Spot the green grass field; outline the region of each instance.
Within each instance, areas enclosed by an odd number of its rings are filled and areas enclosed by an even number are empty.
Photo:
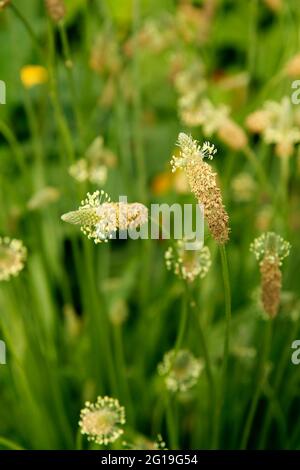
[[[300,337],[299,265],[300,261],[300,103],[298,96],[300,73],[300,11],[296,0],[48,0],[1,0],[0,5],[0,433],[0,449],[300,449],[299,393],[300,389],[300,368],[292,358],[292,343]],[[120,195],[128,197],[130,216],[137,234],[152,204],[204,204],[205,246],[187,252],[183,240],[165,239],[161,231],[158,239],[105,239],[122,228],[120,221],[109,221]]]

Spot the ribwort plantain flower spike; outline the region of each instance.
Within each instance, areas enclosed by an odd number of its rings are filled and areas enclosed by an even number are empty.
[[[290,249],[290,243],[286,241],[280,236],[272,232],[267,232],[255,240],[251,245],[250,249],[255,255],[260,264],[261,282],[261,298],[264,310],[270,318],[274,318],[278,313],[280,302],[282,279],[281,267],[283,259],[289,255]]]
[[[190,188],[200,204],[204,206],[204,214],[207,220],[209,228],[213,236],[217,243],[223,244],[227,242],[229,238],[229,229],[228,224],[229,218],[222,201],[222,197],[220,189],[217,184],[216,175],[209,164],[204,161],[204,158],[212,160],[217,151],[214,145],[206,141],[201,147],[196,140],[184,133],[180,133],[178,139],[178,145],[180,149],[179,156],[172,156],[171,164],[173,173],[179,168],[184,170],[187,176]]]
[[[189,350],[182,349],[176,352],[173,349],[165,354],[162,362],[158,366],[158,372],[160,376],[164,377],[167,389],[173,392],[186,392],[196,384],[201,373],[204,367],[202,360],[195,358]]]
[[[198,249],[188,250],[185,249],[185,240],[177,240],[174,247],[169,247],[165,254],[165,260],[167,269],[173,271],[175,275],[191,284],[197,277],[204,278],[207,274],[211,265],[211,256],[209,248],[199,243]]]
[[[92,194],[88,193],[86,198],[82,202],[78,210],[67,213],[62,216],[62,220],[69,223],[80,225],[82,231],[89,239],[93,239],[96,244],[107,241],[113,237],[117,230],[125,230],[137,228],[147,222],[148,218],[148,209],[142,204],[138,203],[112,202],[108,194],[102,190],[97,191]]]

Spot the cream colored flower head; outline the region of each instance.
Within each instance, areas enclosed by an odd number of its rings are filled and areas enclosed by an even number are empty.
[[[173,156],[171,161],[172,171],[175,172],[178,168],[183,169],[187,177],[188,183],[192,192],[198,201],[198,203],[204,207],[204,214],[210,230],[214,238],[218,243],[222,244],[227,242],[229,238],[229,217],[223,204],[221,192],[217,182],[216,175],[211,166],[204,159],[212,160],[217,151],[214,145],[208,142],[201,145],[190,136],[184,133],[180,133],[178,139],[177,144],[179,147],[179,154]]]
[[[24,268],[24,264],[26,260],[27,254],[27,250],[23,244],[22,240],[12,239],[8,237],[0,237],[0,281],[8,281],[12,277],[16,277],[19,273]]]
[[[147,222],[148,218],[148,209],[142,204],[138,203],[112,202],[108,194],[103,191],[97,191],[92,194],[88,193],[86,199],[83,200],[78,210],[66,213],[62,216],[62,220],[69,223],[80,225],[82,231],[89,239],[93,239],[96,244],[109,241],[118,230],[125,230],[137,228]]]
[[[247,124],[250,130],[260,133],[267,144],[275,144],[275,154],[280,157],[288,157],[292,155],[296,144],[300,142],[299,120],[297,112],[294,108],[289,97],[285,96],[280,102],[270,101],[265,103],[262,109],[256,111],[247,117]]]
[[[167,389],[173,392],[186,392],[196,384],[204,367],[202,360],[195,358],[190,351],[183,349],[175,353],[174,349],[165,354],[162,362],[158,366],[158,373],[164,378]]]
[[[80,159],[70,166],[69,173],[76,181],[81,182],[89,181],[90,183],[102,186],[106,183],[108,174],[108,169],[115,166],[117,160],[115,154],[109,149],[104,146],[104,141],[102,136],[98,136],[87,149],[83,158]]]
[[[216,134],[220,140],[230,148],[236,151],[243,149],[247,144],[247,137],[242,127],[237,124],[230,116],[230,108],[223,104],[216,106],[209,100],[206,97],[197,102],[191,94],[182,96],[179,100],[179,110],[181,119],[184,124],[190,127],[201,126],[204,135],[209,138],[213,135]]]
[[[207,275],[211,265],[211,255],[208,247],[199,242],[198,246],[192,250],[187,250],[185,246],[187,241],[183,240],[177,240],[174,247],[169,247],[166,252],[165,255],[166,266],[168,270],[172,270],[174,274],[190,283],[191,283],[198,277],[202,279]]]
[[[107,396],[102,397],[100,395],[97,399],[96,403],[85,402],[85,408],[81,410],[79,424],[82,434],[87,435],[88,439],[100,445],[107,445],[117,440],[124,432],[122,427],[125,423],[125,409],[120,405],[118,400]]]
[[[281,265],[282,260],[289,255],[291,246],[289,242],[284,240],[281,236],[273,232],[267,232],[258,237],[254,241],[250,246],[250,251],[252,251],[258,261],[262,261],[266,257],[272,260],[274,258],[278,259]]]
[[[222,104],[216,107],[208,98],[204,98],[196,105],[190,101],[186,99],[181,99],[179,102],[181,118],[184,124],[188,125],[193,124],[193,126],[201,126],[203,130],[204,135],[209,137],[216,133],[224,124],[229,119],[230,111],[229,107]]]
[[[181,132],[178,137],[177,145],[180,149],[179,155],[174,155],[171,160],[172,172],[175,172],[178,168],[183,169],[187,166],[188,163],[195,163],[199,159],[203,160],[206,156],[211,161],[217,152],[217,150],[214,145],[209,142],[205,142],[202,146],[198,144],[199,143],[190,136],[182,132]]]

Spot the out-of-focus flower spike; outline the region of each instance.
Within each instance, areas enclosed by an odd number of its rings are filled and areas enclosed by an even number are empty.
[[[60,21],[65,17],[66,13],[66,9],[65,5],[64,0],[45,0],[45,2],[46,8],[50,18],[55,22],[59,22]]]

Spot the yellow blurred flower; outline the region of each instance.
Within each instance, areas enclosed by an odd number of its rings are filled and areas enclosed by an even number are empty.
[[[27,65],[22,68],[20,73],[21,79],[22,82],[25,88],[30,88],[40,84],[46,83],[48,80],[48,73],[46,68],[42,66],[36,65]]]
[[[174,173],[166,172],[162,172],[157,174],[152,181],[151,185],[152,193],[157,196],[161,196],[167,193],[172,190],[179,194],[186,194],[190,192],[189,186],[187,178],[185,174],[181,172]]]
[[[161,195],[166,193],[171,189],[172,185],[172,179],[173,179],[169,172],[162,172],[155,176],[155,177],[152,182],[151,187],[153,194],[157,195]]]

